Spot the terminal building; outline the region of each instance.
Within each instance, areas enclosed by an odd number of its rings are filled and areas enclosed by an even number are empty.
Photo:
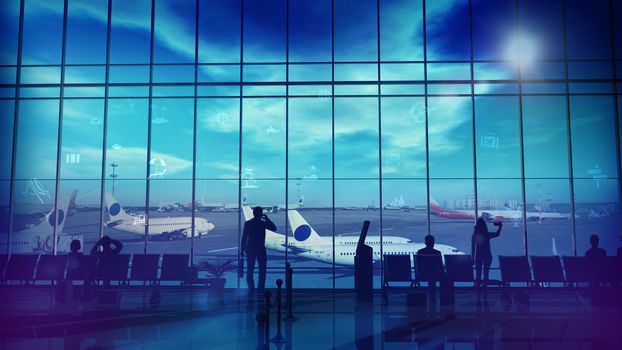
[[[266,288],[277,294],[277,279],[286,280],[289,266],[294,272],[291,286],[297,322],[284,322],[285,347],[305,349],[481,349],[528,348],[593,349],[622,347],[622,339],[607,327],[620,321],[619,287],[622,238],[622,3],[614,0],[14,0],[0,3],[0,262],[2,323],[14,325],[0,332],[0,349],[191,348],[258,349],[258,312],[265,311],[261,294],[250,298],[242,241],[245,223],[258,205],[277,228],[266,232]],[[97,260],[77,278],[69,278],[71,243],[77,241],[85,257],[103,236],[122,244],[110,287]],[[490,241],[492,258],[489,286],[483,290],[471,265],[476,219],[501,234]],[[356,302],[356,258],[363,221],[370,221],[365,243],[371,247],[372,303]],[[430,234],[442,256],[443,278],[432,298],[415,256]],[[592,275],[585,256],[596,234],[607,261]],[[467,259],[471,278],[450,281],[452,261]],[[527,274],[513,281],[508,257],[514,257]],[[391,261],[408,262],[405,277],[392,268]],[[270,331],[276,333],[276,310],[271,310]],[[539,315],[540,324],[524,322]],[[571,266],[584,273],[576,278]]]

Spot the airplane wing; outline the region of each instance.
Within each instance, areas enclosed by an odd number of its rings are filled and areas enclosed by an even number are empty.
[[[295,254],[303,253],[311,251],[311,249],[304,248],[296,246],[289,244],[282,244],[282,246],[286,248]]]

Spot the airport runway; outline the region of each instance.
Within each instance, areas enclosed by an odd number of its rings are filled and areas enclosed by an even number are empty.
[[[146,249],[144,235],[133,234],[106,227],[104,233],[124,243],[123,253],[189,253],[193,241],[194,262],[206,257],[238,258],[239,226],[237,212],[199,212],[196,216],[208,219],[216,227],[201,238],[189,239],[178,239],[169,241],[149,240]],[[571,221],[566,220],[541,221],[528,221],[528,255],[574,255]],[[409,238],[415,242],[422,242],[427,232],[427,214],[422,211],[383,210],[382,224],[384,234]],[[470,254],[470,240],[473,223],[467,220],[448,219],[432,216],[430,230],[438,243],[453,246],[466,254]],[[608,217],[593,221],[581,218],[576,221],[578,239],[577,252],[581,256],[587,247],[587,237],[592,233],[601,233],[601,245],[610,250],[609,254],[614,254],[620,236],[612,235],[604,236],[602,233],[621,232],[619,216],[615,213]],[[334,230],[336,235],[352,235],[358,237],[363,220],[371,220],[369,235],[380,235],[380,210],[349,210],[337,209],[334,213],[335,219]],[[301,277],[297,285],[332,287],[333,265],[307,259],[288,253],[287,259]],[[84,235],[84,251],[88,252],[98,238],[99,211],[79,211],[65,221],[64,232],[77,235]],[[525,238],[523,222],[505,222],[501,236],[492,241],[493,255],[523,255]],[[322,236],[330,238],[333,231],[333,210],[304,209],[300,212],[313,228]],[[269,282],[281,278],[286,257],[284,252],[269,251]],[[335,266],[335,285],[350,288],[353,284],[351,267]],[[287,233],[291,237],[291,230],[286,224],[284,212],[268,214],[277,226],[279,233]],[[152,212],[151,217],[170,217],[189,216],[190,212],[176,212],[162,213]],[[237,279],[237,275],[231,274],[228,285]],[[489,231],[496,228],[490,223]],[[494,258],[493,267],[498,264]]]

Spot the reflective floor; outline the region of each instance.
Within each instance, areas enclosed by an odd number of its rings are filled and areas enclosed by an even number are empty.
[[[281,332],[284,342],[270,345],[270,349],[600,349],[622,349],[620,293],[609,291],[587,295],[582,291],[542,289],[529,292],[491,288],[484,292],[473,290],[456,290],[454,306],[444,306],[430,301],[425,290],[391,290],[386,299],[378,291],[372,304],[357,305],[354,293],[348,290],[296,290],[293,294],[293,321],[283,321]],[[259,339],[257,313],[266,309],[263,298],[249,301],[244,290],[226,290],[223,303],[204,289],[160,289],[154,294],[154,289],[129,289],[100,295],[95,300],[68,305],[59,302],[48,287],[11,287],[0,289],[2,312],[0,338],[0,349],[257,349]],[[274,309],[270,314],[269,338],[277,336],[277,315]],[[283,317],[288,315],[284,308]]]

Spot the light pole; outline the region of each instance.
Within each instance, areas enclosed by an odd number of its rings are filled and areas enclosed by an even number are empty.
[[[115,193],[115,179],[117,178],[116,169],[119,165],[118,164],[113,162],[109,165],[112,167],[112,173],[110,176],[112,179],[112,194],[114,197]]]

